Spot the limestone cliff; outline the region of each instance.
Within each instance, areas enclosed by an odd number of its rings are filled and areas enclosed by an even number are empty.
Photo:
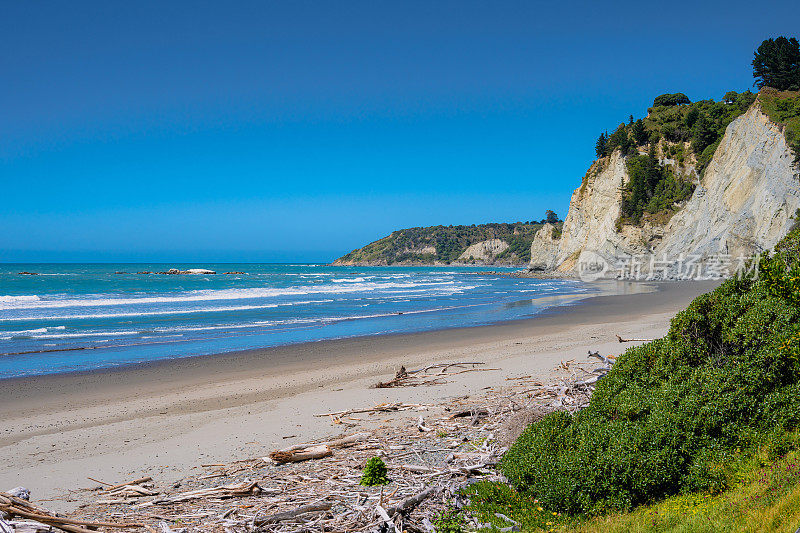
[[[531,258],[530,269],[537,271],[545,271],[552,270],[556,265],[556,259],[558,252],[559,241],[558,237],[557,230],[552,224],[547,223],[536,233],[531,245]]]
[[[593,163],[580,186],[573,194],[560,239],[554,244],[538,234],[531,245],[531,269],[547,268],[574,273],[583,254],[589,253],[611,264],[626,256],[649,253],[674,259],[683,254],[706,256],[717,254],[746,255],[770,249],[791,227],[791,219],[800,205],[800,181],[793,163],[794,156],[779,126],[770,121],[756,103],[748,111],[731,122],[693,194],[683,205],[676,206],[677,211],[668,221],[645,220],[636,226],[620,224],[623,186],[629,179],[624,157],[618,151]]]
[[[503,240],[499,239],[490,239],[488,240],[479,242],[471,245],[458,257],[457,261],[462,262],[473,261],[477,261],[489,263],[493,261],[498,256],[509,248],[509,244]]]

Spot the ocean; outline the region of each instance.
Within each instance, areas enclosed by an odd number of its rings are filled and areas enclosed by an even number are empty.
[[[334,267],[322,264],[0,264],[0,378],[100,369],[170,358],[185,357],[338,338],[474,326],[530,317],[549,307],[570,303],[595,289],[579,281],[517,278],[478,274],[483,268],[455,267],[420,268],[404,267]],[[199,268],[215,270],[217,274],[168,275],[138,272],[160,272],[173,268]]]

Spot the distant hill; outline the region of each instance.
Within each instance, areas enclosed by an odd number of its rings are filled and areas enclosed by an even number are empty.
[[[334,265],[357,265],[364,266],[458,264],[522,266],[530,261],[531,244],[536,233],[544,224],[539,222],[495,223],[471,225],[418,227],[398,230],[383,238],[351,252],[333,262]],[[560,220],[555,227],[560,228]]]

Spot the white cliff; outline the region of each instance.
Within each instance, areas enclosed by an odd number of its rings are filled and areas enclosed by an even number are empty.
[[[457,261],[462,262],[473,260],[491,262],[497,256],[507,249],[509,245],[506,241],[499,239],[489,239],[468,246],[464,252],[459,257]]]
[[[792,166],[793,155],[780,128],[761,112],[756,102],[746,113],[732,121],[693,195],[664,226],[645,222],[641,226],[619,225],[622,202],[622,187],[628,180],[625,159],[617,152],[593,163],[579,188],[574,191],[557,246],[537,234],[531,249],[531,269],[541,269],[542,265],[565,272],[574,272],[584,253],[611,263],[628,256],[652,252],[658,257],[679,258],[681,254],[707,256],[719,254],[748,255],[772,248],[791,226],[791,219],[800,205],[800,184],[797,168]]]
[[[670,221],[665,229],[664,238],[655,252],[673,257],[685,252],[702,255],[721,254],[746,255],[770,249],[783,237],[791,225],[790,220],[800,205],[800,185],[796,168],[792,167],[793,155],[780,128],[761,112],[757,104],[730,124],[699,185],[687,204]]]
[[[546,271],[554,269],[556,265],[556,259],[558,252],[559,241],[556,228],[551,223],[546,223],[543,227],[539,229],[535,235],[531,245],[531,256],[530,269],[538,271]]]

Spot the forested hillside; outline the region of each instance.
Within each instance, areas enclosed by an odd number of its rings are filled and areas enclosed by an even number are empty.
[[[333,262],[338,265],[449,264],[467,264],[524,265],[530,261],[530,249],[535,233],[548,221],[560,229],[561,222],[553,211],[549,211],[546,218],[541,221],[471,225],[417,227],[399,230],[381,239],[349,253]]]

